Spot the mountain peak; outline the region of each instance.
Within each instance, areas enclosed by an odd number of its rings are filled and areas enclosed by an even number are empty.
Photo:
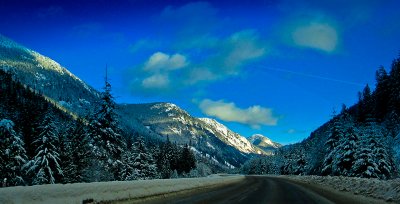
[[[278,143],[272,141],[272,140],[265,136],[261,134],[255,134],[248,138],[248,139],[252,144],[257,146],[263,149],[271,149],[271,148],[275,149],[281,147],[282,145]]]
[[[216,120],[211,118],[200,118],[198,119],[205,123],[208,127],[207,129],[218,137],[223,141],[229,145],[237,149],[242,152],[247,153],[261,154],[265,154],[266,153],[259,148],[255,146],[249,141],[244,137],[239,134],[234,132],[229,129],[224,125],[220,123]]]

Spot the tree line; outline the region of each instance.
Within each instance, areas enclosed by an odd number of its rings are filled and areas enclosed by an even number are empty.
[[[0,101],[0,178],[3,186],[30,185],[58,183],[68,183],[102,181],[168,178],[182,176],[195,176],[196,159],[188,145],[180,146],[173,144],[168,140],[157,144],[145,142],[145,136],[124,131],[120,128],[118,116],[115,111],[116,106],[111,91],[111,84],[106,80],[99,104],[91,104],[96,106],[93,112],[83,117],[73,118],[66,110],[62,110],[47,100],[44,96],[18,81],[13,74],[0,70],[1,88]]]
[[[336,115],[329,121],[313,132],[311,133],[310,137],[300,143],[291,145],[285,146],[276,151],[275,155],[251,160],[242,167],[242,172],[252,174],[282,174],[347,176],[369,178],[391,179],[399,176],[400,164],[400,61],[400,57],[393,60],[389,74],[384,67],[379,67],[376,73],[376,81],[375,90],[372,91],[368,84],[362,91],[358,93],[359,101],[354,105],[348,108],[344,104],[340,113]]]

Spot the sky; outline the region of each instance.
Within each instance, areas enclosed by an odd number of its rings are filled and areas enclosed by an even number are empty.
[[[375,86],[375,71],[380,65],[390,70],[390,63],[400,54],[400,21],[400,1],[356,0],[293,0],[217,1],[93,0],[72,1],[54,0],[0,0],[0,33],[27,47],[53,59],[93,87],[101,91],[107,64],[114,95],[119,103],[173,102],[196,117],[212,117],[232,130],[246,137],[256,134],[262,134],[282,144],[288,144],[298,142],[308,137],[310,133],[331,118],[334,112],[340,111],[342,104],[350,106],[357,102],[357,92],[362,90],[365,85]]]

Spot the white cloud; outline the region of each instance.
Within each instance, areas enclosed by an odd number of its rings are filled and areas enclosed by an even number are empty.
[[[143,88],[154,89],[161,89],[168,88],[170,82],[169,79],[168,75],[156,74],[153,75],[144,79],[141,84]]]
[[[291,33],[291,37],[295,45],[305,47],[321,50],[327,52],[333,52],[337,48],[339,36],[337,31],[334,26],[330,25],[329,23],[323,22],[307,22],[309,23],[299,25],[294,28]]]
[[[219,39],[213,38],[214,45],[210,48],[202,48],[202,54],[200,60],[197,53],[190,55],[193,59],[189,60],[189,56],[183,55],[179,53],[171,54],[160,52],[153,53],[143,64],[143,66],[136,70],[134,79],[131,79],[131,87],[135,92],[140,91],[151,94],[167,94],[176,93],[182,89],[195,86],[201,84],[205,84],[224,79],[231,76],[235,76],[241,73],[243,68],[250,62],[259,58],[265,55],[266,50],[261,41],[258,34],[255,30],[243,30]],[[161,88],[164,92],[160,92]]]
[[[236,122],[244,124],[249,125],[253,128],[258,128],[262,125],[274,126],[277,125],[278,119],[277,117],[273,115],[272,109],[263,107],[258,105],[251,106],[243,109],[238,107],[232,102],[226,102],[222,100],[214,101],[209,99],[205,99],[200,102],[199,107],[202,111],[206,115],[215,117],[221,120],[229,122]]]
[[[261,57],[265,54],[265,48],[260,45],[259,41],[259,37],[254,30],[244,30],[233,34],[228,38],[227,43],[228,51],[224,57],[224,65],[228,67],[238,67],[247,61]]]
[[[264,56],[266,52],[266,49],[260,39],[258,33],[254,30],[243,30],[234,33],[222,39],[219,39],[209,53],[213,53],[206,57],[203,62],[189,68],[190,70],[189,77],[192,81],[188,84],[195,84],[198,82],[210,82],[223,79],[230,76],[238,75],[242,70],[245,65],[252,61],[260,58]]]
[[[162,52],[155,52],[147,61],[143,69],[146,71],[150,71],[169,70],[174,70],[182,68],[188,65],[188,63],[185,56],[182,55],[177,53],[172,55],[169,55]]]

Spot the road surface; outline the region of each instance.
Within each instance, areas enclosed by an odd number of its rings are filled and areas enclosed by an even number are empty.
[[[262,176],[246,176],[246,179],[242,182],[226,186],[202,190],[197,192],[183,195],[169,196],[146,202],[154,204],[163,203],[224,203],[228,204],[237,203],[249,204],[266,203],[270,203],[277,204],[281,203],[298,204],[305,203],[310,204],[314,203],[318,204],[331,203],[365,203],[365,200],[360,200],[360,198],[342,194],[335,192],[331,192],[322,189],[317,186],[313,186],[309,184],[304,184],[291,181],[283,178]]]

